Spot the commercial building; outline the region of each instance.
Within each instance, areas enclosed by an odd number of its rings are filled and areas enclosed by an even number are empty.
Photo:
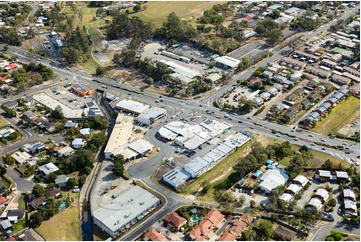
[[[127,146],[132,131],[134,118],[133,117],[122,114],[118,114],[111,134],[106,147],[105,148],[104,153],[106,158],[109,159],[112,154],[115,155],[119,154],[119,152],[127,148]]]
[[[98,209],[93,213],[94,223],[98,226],[104,231],[111,236],[114,237],[123,231],[130,227],[142,219],[150,213],[159,206],[160,200],[152,194],[139,186],[135,186],[128,189],[122,193],[117,197],[109,204],[104,205]]]
[[[175,168],[163,175],[163,181],[168,184],[172,187],[176,189],[179,187],[191,178],[191,175],[182,168]]]
[[[289,176],[285,173],[277,169],[270,169],[265,172],[265,173],[260,179],[261,182],[259,186],[261,190],[267,193],[269,193],[275,188],[279,186],[284,185],[286,184],[289,178]]]
[[[136,119],[137,122],[144,125],[150,125],[154,123],[156,121],[160,119],[165,116],[166,116],[167,113],[165,109],[156,107],[150,107],[147,111],[139,115]]]
[[[141,157],[145,155],[151,151],[153,149],[154,145],[153,145],[149,142],[141,138],[134,141],[128,145],[128,149],[129,149],[135,153],[135,156],[131,157],[127,157],[123,155],[125,159],[132,159]]]
[[[174,73],[173,72],[170,76],[175,79],[180,80],[183,85],[187,85],[191,82],[195,80],[194,78],[201,75],[201,73],[196,70],[188,68],[188,67],[178,64],[172,61],[161,60],[159,61],[167,65]]]
[[[131,113],[135,115],[138,115],[145,112],[149,109],[150,106],[145,104],[128,99],[124,99],[122,100],[116,104],[116,108],[125,112]]]
[[[71,86],[73,87],[71,87],[74,92],[83,97],[86,96],[92,96],[93,92],[94,91],[90,88],[82,84],[76,83]]]
[[[241,62],[240,60],[227,56],[223,56],[215,58],[216,66],[226,70],[231,69],[235,70]]]

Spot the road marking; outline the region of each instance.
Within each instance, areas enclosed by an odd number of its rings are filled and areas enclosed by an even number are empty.
[[[336,154],[339,158],[343,160],[342,156],[340,156],[340,155],[336,153]]]

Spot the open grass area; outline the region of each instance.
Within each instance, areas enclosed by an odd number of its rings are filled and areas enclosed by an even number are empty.
[[[63,193],[64,198],[65,197],[69,196],[74,199],[74,202],[67,208],[61,211],[53,217],[47,221],[44,221],[36,230],[39,234],[43,236],[47,241],[60,241],[58,240],[67,241],[80,241],[81,239],[80,223],[79,216],[79,208],[78,203],[79,195],[78,193],[74,193],[68,192],[70,193]]]
[[[194,1],[178,2],[160,2],[157,1],[153,2],[148,2],[143,6],[148,6],[146,10],[130,15],[133,16],[139,16],[142,20],[153,23],[157,28],[162,26],[162,24],[166,19],[171,12],[175,12],[179,17],[185,20],[189,20],[191,24],[195,25],[197,18],[201,17],[204,11],[211,8],[212,6],[221,3],[219,2]]]
[[[25,205],[25,195],[21,195],[18,200],[18,209],[23,210],[25,210],[26,206]]]
[[[10,183],[6,180],[2,178],[0,178],[0,183],[2,186],[4,190],[8,189],[10,185]]]
[[[0,120],[0,128],[4,127],[5,126],[9,125],[9,124],[6,120],[6,119],[1,117]]]
[[[315,132],[326,135],[330,133],[336,133],[340,129],[346,124],[354,120],[360,116],[360,100],[354,96],[350,96],[334,108],[332,110],[326,117],[316,124],[316,127],[312,129]]]
[[[20,220],[19,219],[17,223],[13,224],[12,228],[12,232],[14,233],[18,232],[22,230],[26,227],[27,227],[26,220],[26,218],[24,218]]]

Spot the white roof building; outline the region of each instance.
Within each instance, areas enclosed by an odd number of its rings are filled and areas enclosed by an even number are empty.
[[[347,172],[340,171],[336,171],[335,174],[337,178],[346,179],[350,178],[349,177]]]
[[[205,160],[200,157],[198,157],[187,163],[187,164],[184,168],[186,172],[187,172],[192,176],[190,177],[194,178],[206,171],[210,166],[210,164]]]
[[[172,61],[161,60],[159,61],[167,65],[167,66],[175,72],[171,74],[172,77],[178,79],[184,84],[186,85],[195,80],[194,79],[194,78],[202,74],[196,70],[188,68],[188,67],[181,65]]]
[[[10,156],[15,159],[17,163],[21,165],[28,161],[32,159],[32,156],[30,155],[26,152],[20,152],[18,151],[14,153]]]
[[[71,155],[75,152],[75,150],[69,146],[65,146],[67,147],[64,147],[58,151],[58,155],[61,156],[67,157]]]
[[[85,144],[85,140],[81,138],[75,138],[72,142],[72,146],[77,149],[78,148],[80,148],[84,146]]]
[[[118,109],[128,112],[130,112],[138,115],[144,112],[149,109],[149,105],[144,104],[142,103],[127,99],[124,99],[117,103],[115,107]]]
[[[259,186],[259,187],[267,193],[269,193],[275,188],[282,185],[285,185],[289,178],[289,176],[277,169],[270,169],[266,171],[266,173],[259,179],[262,181]]]
[[[119,152],[126,149],[128,144],[131,133],[133,128],[133,124],[134,118],[130,116],[129,116],[119,113],[117,117],[111,134],[107,144],[105,148],[104,153],[106,158],[109,159],[112,154],[115,155],[119,154]]]
[[[302,187],[296,184],[291,184],[291,186],[290,184],[286,190],[287,191],[296,195],[302,188]]]
[[[321,211],[322,205],[322,201],[317,198],[313,198],[309,201],[308,206],[306,209],[310,210],[310,209],[314,208],[319,211],[320,209]]]
[[[120,231],[124,231],[127,227],[128,228],[136,222],[140,220],[147,215],[153,210],[160,204],[160,200],[155,196],[146,190],[138,186],[135,186],[128,189],[122,193],[108,204],[104,205],[98,209],[94,211],[93,218],[94,216],[94,223],[111,236],[116,236]]]
[[[324,189],[320,188],[316,191],[316,194],[314,195],[320,196],[318,197],[322,198],[323,202],[324,202],[328,199],[329,195],[328,191]]]
[[[173,187],[173,188],[177,188],[178,187],[185,182],[191,178],[191,175],[181,168],[175,168],[173,169],[164,175],[163,176],[163,181],[167,183]]]
[[[38,167],[38,169],[44,173],[46,177],[47,176],[50,174],[59,170],[57,166],[50,162],[51,163],[48,163],[42,166]]]
[[[238,67],[238,66],[241,62],[240,60],[227,56],[223,56],[215,58],[216,64],[216,65],[226,69],[234,69]]]
[[[283,193],[280,198],[280,200],[282,200],[288,203],[292,202],[294,200],[294,196],[288,193]]]
[[[153,123],[163,117],[167,114],[167,111],[165,109],[156,107],[150,107],[146,112],[139,115],[136,119],[137,122],[145,125],[149,125]]]
[[[294,184],[295,183],[298,183],[299,184],[303,187],[307,184],[308,180],[305,176],[301,175],[297,175],[296,178],[293,179]]]
[[[139,154],[145,154],[149,152],[153,149],[154,145],[144,139],[140,138],[141,139],[138,139],[129,144],[128,148],[134,151]]]
[[[80,129],[79,133],[80,131],[80,134],[85,135],[90,135],[90,128],[82,128],[84,129]]]
[[[350,189],[345,189],[344,188],[343,193],[344,198],[351,198],[353,200],[357,199],[356,198],[355,193]]]
[[[351,200],[347,199],[345,199],[344,202],[345,213],[348,214],[357,215],[357,206],[355,202]]]

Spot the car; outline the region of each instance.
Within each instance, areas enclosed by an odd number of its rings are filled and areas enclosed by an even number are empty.
[[[313,137],[313,135],[311,134],[307,135],[310,137]]]
[[[276,131],[273,131],[270,133],[275,134],[276,134]]]
[[[291,130],[291,132],[295,132],[295,130]]]
[[[250,117],[247,117],[248,120],[250,120]]]
[[[109,88],[105,85],[100,86],[105,89]]]
[[[298,139],[296,138],[292,139],[295,141],[298,141]]]
[[[239,120],[238,123],[243,123],[243,121]]]
[[[66,70],[70,70],[70,68],[68,67],[66,67]]]
[[[10,167],[6,164],[4,165],[6,169],[7,168]]]
[[[38,61],[42,60],[40,59],[42,58],[37,58]]]
[[[251,126],[250,129],[254,130],[253,129],[255,128]]]
[[[322,150],[326,150],[323,146],[321,149]]]
[[[315,144],[314,143],[310,143],[311,146],[315,146]]]
[[[320,141],[325,142],[327,142],[323,139],[320,139]]]
[[[216,116],[217,119],[220,119],[220,116]]]
[[[161,94],[159,97],[159,98],[163,98]]]
[[[276,134],[276,137],[281,137],[280,134]]]
[[[202,146],[198,146],[198,149],[201,149],[199,150],[203,149]]]

